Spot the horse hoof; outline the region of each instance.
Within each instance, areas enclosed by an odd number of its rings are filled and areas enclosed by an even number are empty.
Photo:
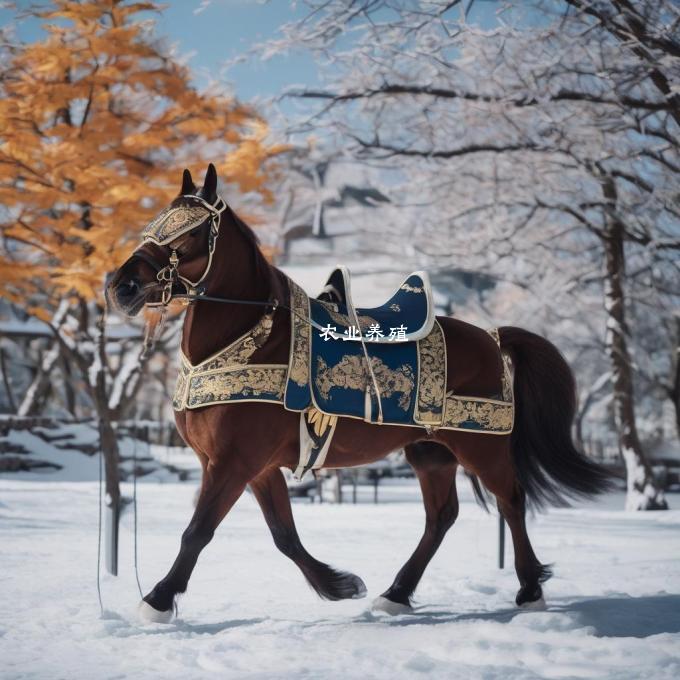
[[[376,612],[384,612],[391,616],[395,616],[413,613],[413,608],[409,605],[393,601],[381,595],[374,600],[372,604],[372,610]]]
[[[167,624],[173,619],[173,610],[163,611],[158,610],[151,606],[146,601],[142,600],[138,607],[138,617],[145,623],[158,623]]]
[[[543,597],[543,592],[541,586],[536,584],[532,586],[522,586],[518,592],[515,601],[517,606],[524,609],[530,609],[540,610],[546,608],[545,601]]]
[[[529,602],[524,602],[518,605],[518,607],[524,610],[535,611],[543,611],[547,609],[547,606],[544,597],[541,595],[537,600]]]
[[[367,596],[367,588],[365,584],[361,578],[355,575],[353,581],[354,579],[355,593],[351,597],[351,599],[361,599]]]

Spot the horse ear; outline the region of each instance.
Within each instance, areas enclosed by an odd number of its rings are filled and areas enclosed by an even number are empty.
[[[195,185],[194,185],[190,171],[188,169],[184,169],[183,173],[182,182],[181,193],[182,195],[193,194],[195,193],[196,189]]]
[[[203,187],[203,195],[205,199],[211,201],[216,198],[217,182],[217,175],[215,166],[211,163],[210,163],[207,170]]]

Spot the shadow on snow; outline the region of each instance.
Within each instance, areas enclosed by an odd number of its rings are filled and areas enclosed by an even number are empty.
[[[594,598],[563,602],[554,599],[543,613],[571,615],[578,627],[591,627],[596,637],[633,637],[642,638],[659,634],[680,632],[680,594],[664,594],[652,596],[635,597],[623,596]],[[453,613],[436,610],[430,611],[425,606],[415,608],[413,613],[392,618],[365,612],[355,620],[365,622],[380,622],[391,626],[430,625],[471,621],[492,621],[500,623],[510,623],[516,616],[533,615],[539,612],[515,608],[490,612]],[[552,626],[546,620],[545,629],[550,630]]]

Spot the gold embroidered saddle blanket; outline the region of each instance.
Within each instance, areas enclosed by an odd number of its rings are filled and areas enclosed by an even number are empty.
[[[347,342],[340,338],[325,338],[321,329],[331,320],[351,326],[351,318],[340,318],[346,310],[330,302],[312,299],[296,284],[289,279],[291,316],[291,346],[288,364],[252,364],[249,358],[266,342],[272,328],[273,314],[265,314],[254,328],[224,349],[197,365],[192,365],[180,351],[180,368],[173,401],[174,410],[193,409],[208,405],[247,401],[261,401],[282,404],[287,410],[359,418],[371,423],[473,431],[483,433],[506,434],[512,431],[514,413],[509,366],[504,360],[503,390],[495,399],[458,395],[446,391],[446,369],[447,359],[443,331],[436,319],[427,335],[418,340],[399,342]],[[367,360],[371,363],[372,371],[367,371]],[[490,332],[498,342],[496,330]]]

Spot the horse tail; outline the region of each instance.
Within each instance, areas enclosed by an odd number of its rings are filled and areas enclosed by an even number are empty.
[[[589,459],[575,447],[571,431],[577,404],[575,379],[569,365],[556,347],[543,337],[518,327],[500,327],[499,332],[501,349],[511,357],[514,369],[515,422],[511,438],[512,459],[519,482],[533,506],[541,507],[547,504],[562,506],[568,505],[568,498],[590,497],[611,488],[611,478],[606,469]]]

